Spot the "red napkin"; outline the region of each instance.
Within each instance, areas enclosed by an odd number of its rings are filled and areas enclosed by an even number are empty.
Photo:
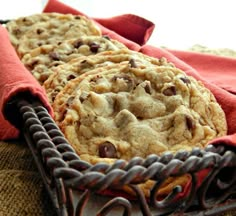
[[[185,51],[171,50],[167,50],[170,52],[174,55],[179,59],[190,65],[197,70],[198,73],[202,75],[203,78],[209,82],[213,83],[218,86],[234,94],[236,94],[236,78],[235,74],[236,64],[236,59],[234,58],[217,56],[215,55],[199,53],[195,52]]]
[[[3,140],[17,138],[20,132],[6,120],[3,115],[3,111],[6,104],[13,96],[22,92],[26,93],[27,92],[34,96],[38,97],[51,114],[53,113],[52,109],[49,104],[47,100],[46,94],[44,90],[38,83],[31,74],[24,66],[20,61],[16,53],[9,40],[8,33],[6,29],[0,25],[0,39],[1,43],[0,50],[0,57],[1,55],[0,62],[0,108],[2,112],[0,112],[0,139]]]

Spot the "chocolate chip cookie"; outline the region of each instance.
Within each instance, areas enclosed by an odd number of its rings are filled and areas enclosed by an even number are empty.
[[[135,64],[135,61],[124,61],[114,67],[106,68],[101,72],[91,74],[83,75],[68,82],[64,89],[58,95],[54,103],[55,114],[59,121],[59,125],[65,136],[83,160],[88,161],[93,164],[101,161],[111,163],[118,159],[122,159],[129,160],[135,156],[145,157],[153,153],[158,154],[168,151],[175,152],[182,149],[189,150],[197,146],[202,148],[212,139],[219,136],[225,135],[227,131],[227,127],[224,113],[213,94],[199,82],[179,69],[168,66],[151,66]]]
[[[101,68],[100,71],[102,71],[104,66],[115,64],[125,61],[129,61],[134,64],[138,65],[143,65],[143,63],[153,65],[151,64],[158,65],[167,65],[171,66],[171,64],[167,62],[165,58],[158,59],[143,55],[137,52],[126,49],[117,49],[119,50],[101,52],[101,53],[94,55],[85,56],[72,59],[69,63],[65,64],[52,68],[52,73],[49,77],[43,84],[43,85],[46,90],[50,103],[54,103],[53,102],[56,96],[64,87],[70,80],[74,79],[84,73],[97,68]]]
[[[43,22],[47,22],[51,19],[56,19],[59,17],[57,13],[42,13],[38,14],[32,14],[34,15],[20,17],[14,20],[12,20],[5,25],[9,33],[10,38],[12,43],[14,47],[17,47],[19,43],[19,39],[29,30],[36,24]]]
[[[36,14],[31,16],[19,18],[19,19],[9,22],[6,26],[9,32],[11,41],[17,52],[20,58],[25,54],[29,52],[33,49],[46,44],[58,44],[58,42],[68,39],[77,38],[80,36],[101,35],[101,31],[97,26],[92,20],[80,15],[65,14],[55,13],[43,13],[41,14]]]
[[[64,41],[59,43],[55,45],[43,45],[39,47],[24,55],[21,60],[24,64],[31,72],[36,79],[42,84],[48,77],[52,71],[50,69],[57,66],[69,61],[75,58],[82,56],[94,55],[101,52],[110,50],[129,49],[121,43],[106,36],[81,36],[81,37]]]

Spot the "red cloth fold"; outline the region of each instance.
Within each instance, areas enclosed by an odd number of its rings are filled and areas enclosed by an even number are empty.
[[[52,109],[48,102],[46,94],[44,90],[38,83],[32,75],[24,66],[20,61],[14,49],[9,40],[8,33],[6,29],[0,25],[0,39],[1,43],[0,50],[0,57],[1,55],[0,62],[0,107],[2,112],[0,112],[0,139],[3,140],[17,138],[19,134],[18,130],[7,121],[3,115],[3,110],[7,102],[15,95],[21,92],[31,92],[32,95],[38,97],[42,102],[51,115],[53,113]]]
[[[147,20],[136,15],[130,14],[123,14],[125,15],[117,16],[113,17],[109,19],[99,18],[95,18],[96,21],[105,27],[111,30],[112,30],[126,38],[139,44],[140,45],[142,45],[146,43],[150,37],[155,27],[155,25],[151,22]]]
[[[116,35],[117,39],[122,40],[121,38],[130,40],[125,42],[127,43],[134,42],[140,45],[142,45],[146,43],[150,37],[154,29],[155,25],[155,24],[150,21],[136,15],[130,14],[125,14],[120,16],[115,16],[111,18],[107,19],[108,18],[94,18],[93,20],[97,22],[97,24],[101,27],[102,31],[104,34],[111,33],[111,31],[113,31],[117,33]],[[47,4],[44,9],[44,12],[52,12],[67,13],[84,15],[84,16],[88,17],[88,15],[62,3],[56,0],[49,0]],[[130,48],[132,47],[127,46]]]
[[[236,94],[236,58],[225,57],[221,56],[216,56],[216,55],[200,53],[188,51],[183,51],[167,49],[171,53],[179,59],[183,61],[187,64],[191,65],[191,67],[195,68],[199,74],[201,74],[204,79],[234,94]]]

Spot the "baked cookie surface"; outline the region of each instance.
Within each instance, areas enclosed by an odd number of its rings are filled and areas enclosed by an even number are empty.
[[[20,58],[25,54],[29,52],[33,49],[43,45],[48,44],[54,45],[63,40],[75,38],[85,35],[101,35],[101,31],[97,26],[92,20],[80,15],[65,14],[55,13],[44,13],[40,14],[36,14],[31,16],[25,17],[20,18],[14,21],[9,22],[6,26],[9,32],[11,41],[17,52]]]
[[[53,73],[49,77],[43,84],[44,88],[45,88],[50,102],[53,103],[56,96],[64,87],[70,80],[74,79],[82,74],[95,69],[100,68],[99,70],[102,71],[103,67],[119,63],[125,61],[129,61],[135,58],[135,65],[142,65],[143,63],[151,65],[171,65],[164,59],[157,59],[142,55],[140,53],[131,51],[127,49],[118,49],[113,51],[107,51],[94,55],[84,56],[72,59],[71,61],[66,64],[61,65],[56,67],[52,69]]]
[[[39,14],[32,14],[34,15],[20,17],[14,20],[12,20],[6,24],[6,29],[8,30],[11,41],[14,47],[17,47],[19,43],[19,39],[29,30],[36,24],[44,22],[48,22],[51,19],[55,19],[59,16],[58,15],[57,13],[45,13],[41,14],[41,13]]]
[[[47,79],[51,72],[50,68],[63,64],[70,61],[74,58],[77,58],[81,56],[85,56],[94,55],[105,51],[112,50],[127,49],[126,46],[121,43],[106,36],[81,36],[81,37],[63,41],[57,44],[53,45],[43,45],[39,47],[24,55],[21,60],[27,68],[31,71],[33,75],[41,84]]]
[[[102,72],[84,75],[77,78],[69,82],[61,92],[57,95],[57,106],[64,109],[58,109],[56,114],[60,114],[59,125],[66,137],[82,159],[94,164],[98,162],[103,161],[110,163],[117,159],[123,159],[128,160],[135,156],[139,156],[144,158],[153,153],[158,154],[168,151],[175,152],[182,149],[186,150],[190,150],[194,147],[198,147],[202,148],[212,139],[226,134],[227,127],[224,113],[211,92],[200,83],[177,68],[168,66],[141,66],[131,61],[124,61],[114,67],[103,68]]]

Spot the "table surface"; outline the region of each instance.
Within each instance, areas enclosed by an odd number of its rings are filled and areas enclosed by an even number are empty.
[[[187,49],[196,44],[200,44],[212,48],[227,48],[236,49],[236,44],[235,40],[236,36],[236,32],[234,27],[234,23],[236,19],[235,6],[235,0],[200,0],[196,1],[186,0],[130,0],[74,0],[60,0],[68,5],[72,6],[92,17],[102,17],[100,18],[110,17],[127,13],[132,13],[143,17],[155,23],[156,27],[148,43],[157,46],[164,46],[176,49]],[[31,14],[41,12],[47,0],[7,0],[0,6],[0,19],[8,19]]]

